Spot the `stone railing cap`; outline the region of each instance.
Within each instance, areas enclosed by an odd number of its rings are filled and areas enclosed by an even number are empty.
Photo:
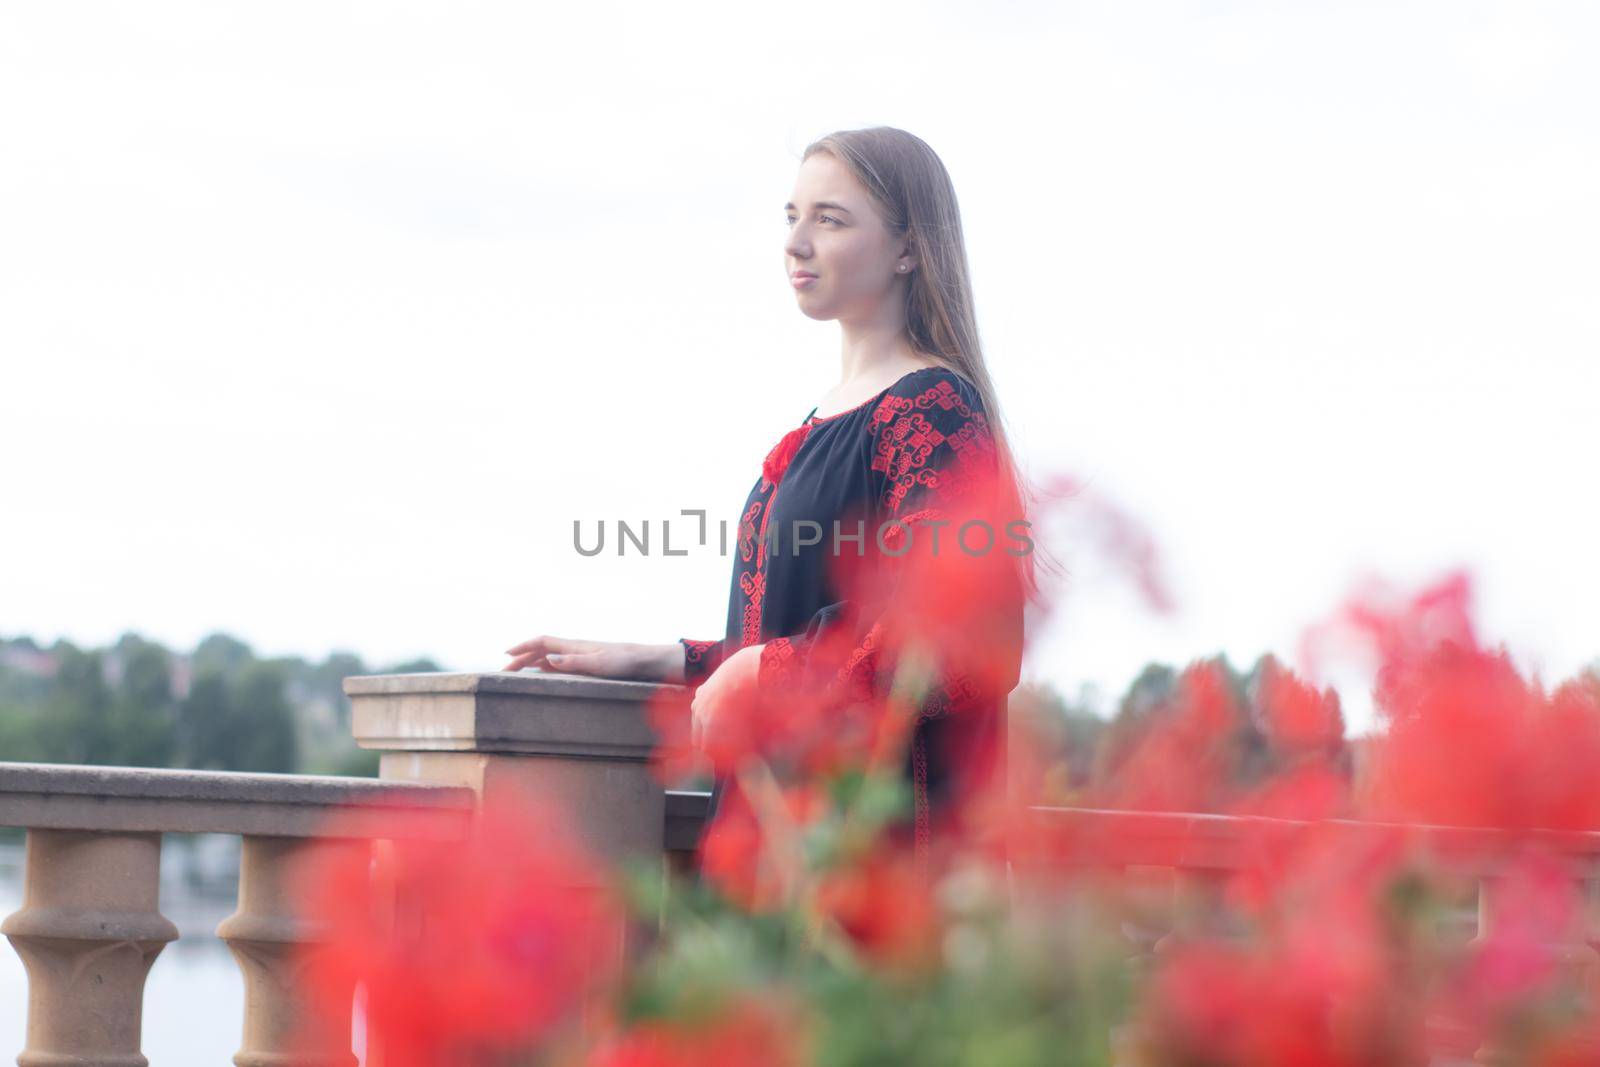
[[[47,792],[58,795],[91,795],[112,798],[141,798],[339,806],[350,802],[394,807],[471,807],[470,791],[424,783],[395,783],[360,777],[25,763],[0,763],[0,793]]]
[[[235,833],[287,836],[314,836],[323,832],[331,816],[340,816],[349,832],[361,836],[389,836],[378,832],[390,824],[403,836],[450,837],[464,828],[476,802],[470,789],[435,784],[387,782],[368,778],[0,762],[0,826],[72,829]]]
[[[342,684],[352,703],[352,734],[359,746],[386,752],[473,752],[638,762],[651,758],[656,742],[648,711],[652,699],[682,700],[684,686],[529,672],[409,674],[347,677]]]
[[[392,674],[348,677],[343,680],[344,692],[350,696],[381,695],[468,694],[487,693],[644,701],[663,688],[682,688],[658,683],[597,678],[527,670],[519,672],[476,672]]]

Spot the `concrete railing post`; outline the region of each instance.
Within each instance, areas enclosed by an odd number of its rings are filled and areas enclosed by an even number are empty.
[[[148,971],[165,944],[178,936],[176,928],[158,912],[160,834],[31,829],[26,841],[24,905],[0,926],[24,961],[30,987],[26,1047],[17,1060],[21,1067],[147,1067],[140,1049],[143,991]]]
[[[484,674],[425,674],[353,677],[343,683],[352,701],[354,737],[362,747],[381,751],[380,777],[386,781],[429,782],[470,787],[482,803],[525,795],[530,790],[556,801],[583,842],[602,860],[661,857],[664,839],[666,794],[647,763],[655,741],[646,719],[647,702],[660,688],[652,684],[557,675],[488,673]]]
[[[346,678],[344,686],[352,701],[352,730],[359,745],[381,752],[380,777],[386,781],[435,783],[472,788],[480,805],[516,801],[533,793],[555,804],[581,843],[602,863],[615,866],[631,862],[663,865],[667,831],[666,793],[648,763],[656,742],[647,720],[648,703],[661,689],[655,684],[558,675],[488,673],[391,675]],[[636,926],[616,951],[632,954],[649,942],[651,929]]]

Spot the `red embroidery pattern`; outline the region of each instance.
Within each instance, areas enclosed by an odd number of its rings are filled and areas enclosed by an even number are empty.
[[[912,398],[887,396],[874,412],[869,428],[873,434],[872,469],[884,474],[883,508],[905,525],[890,526],[884,537],[886,550],[895,551],[914,523],[948,518],[946,510],[925,505],[899,517],[898,512],[914,488],[935,494],[943,502],[963,496],[971,480],[995,467],[995,446],[985,414],[966,401],[950,380],[941,380]],[[914,854],[919,865],[927,863],[931,838],[927,738],[922,723],[982,704],[983,693],[970,676],[961,673],[941,672],[919,703],[912,739]],[[949,456],[939,467],[928,464],[935,456]]]
[[[687,664],[693,666],[702,664],[719,642],[715,641],[703,641],[691,639],[683,639],[682,642],[685,646]]]
[[[760,638],[761,609],[766,587],[766,575],[765,571],[768,522],[772,512],[771,506],[777,495],[777,488],[774,483],[762,514],[755,549],[754,570],[740,575],[741,586],[749,598],[743,614],[743,630],[741,636],[741,648],[756,644]]]
[[[869,432],[875,436],[871,468],[884,474],[887,481],[882,504],[893,515],[913,487],[920,485],[930,490],[957,491],[995,449],[985,416],[966,402],[948,380],[941,380],[914,398],[886,396],[869,421]],[[936,409],[954,412],[964,420],[950,433],[941,432],[924,413]],[[937,449],[947,444],[955,459],[955,467],[943,470],[924,466]]]
[[[983,693],[968,675],[961,673],[943,673],[925,697],[919,710],[918,721],[940,717],[969,709],[983,700]]]
[[[766,586],[766,573],[758,569],[751,572],[742,573],[739,578],[741,589],[748,599],[741,617],[741,647],[755,644],[759,639],[761,616],[761,608]]]
[[[812,426],[809,422],[786,433],[770,451],[763,462],[760,492],[767,499],[752,501],[740,522],[739,543],[741,558],[748,563],[754,555],[754,569],[740,574],[741,588],[748,598],[741,617],[741,648],[758,643],[760,639],[762,608],[766,586],[766,563],[767,529],[778,487],[788,467],[808,436]],[[760,518],[759,531],[754,527],[757,514]]]
[[[756,518],[761,514],[764,502],[758,499],[750,503],[740,522],[738,543],[741,559],[745,562],[750,562],[754,554],[754,544],[756,524]]]
[[[796,651],[791,640],[787,637],[779,637],[768,641],[763,646],[758,667],[758,686],[763,688],[774,685],[784,685],[791,680],[799,665],[796,659]]]
[[[847,660],[837,673],[837,680],[846,690],[863,699],[870,698],[874,685],[874,674],[882,627],[882,623],[874,623],[858,646],[854,648]]]
[[[924,508],[899,516],[892,522],[885,522],[882,536],[883,550],[892,557],[896,556],[896,551],[908,534],[908,528],[916,523],[934,520],[949,519],[944,511],[937,508]]]

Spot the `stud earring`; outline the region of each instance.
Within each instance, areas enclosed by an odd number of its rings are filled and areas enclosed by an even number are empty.
[[[903,264],[898,267],[899,271],[903,272],[908,268]]]

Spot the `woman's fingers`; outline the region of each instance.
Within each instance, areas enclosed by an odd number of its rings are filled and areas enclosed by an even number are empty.
[[[614,642],[606,642],[542,635],[525,641],[506,650],[507,655],[541,654],[551,652],[592,652],[601,650]]]
[[[545,658],[551,669],[559,672],[592,675],[606,675],[608,654],[604,651],[581,653],[550,653]]]
[[[544,658],[550,650],[555,639],[545,636],[539,636],[522,642],[506,650],[506,654],[511,655],[512,659],[502,670],[510,672],[521,670],[530,666],[542,666]]]
[[[556,666],[549,661],[552,654],[561,655],[592,653],[603,651],[604,643],[543,635],[521,642],[505,651],[514,658],[501,670],[516,671],[531,667],[546,669]],[[566,666],[557,669],[567,670]]]

